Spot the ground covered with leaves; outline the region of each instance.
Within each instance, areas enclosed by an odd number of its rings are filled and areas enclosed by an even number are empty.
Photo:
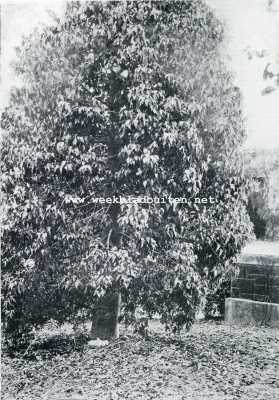
[[[71,338],[65,334],[47,340],[47,346],[42,343],[12,357],[4,354],[2,358],[2,400],[60,399],[93,400],[151,399],[158,400],[232,400],[236,399],[255,400],[274,400],[279,397],[279,331],[274,329],[259,327],[244,328],[227,326],[222,323],[201,322],[194,325],[190,332],[174,337],[165,333],[157,322],[153,324],[150,334],[145,338],[125,330],[119,339],[101,348],[90,348],[84,338]]]

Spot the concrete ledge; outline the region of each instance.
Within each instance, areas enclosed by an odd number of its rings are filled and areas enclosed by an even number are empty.
[[[229,324],[252,325],[266,325],[275,328],[279,328],[279,304],[273,303],[262,302],[238,298],[227,298],[225,302],[225,321]]]
[[[241,253],[237,260],[237,264],[243,264],[264,266],[268,266],[279,267],[279,241],[272,242],[255,240],[257,241],[250,243],[243,248]]]
[[[236,264],[241,265],[249,265],[254,266],[252,265],[259,266],[263,268],[264,268],[268,266],[275,267],[279,268],[279,257],[277,256],[270,255],[252,254],[243,253],[238,259],[237,258]]]

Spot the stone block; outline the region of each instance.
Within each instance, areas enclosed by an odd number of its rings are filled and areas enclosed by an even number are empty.
[[[272,291],[270,298],[271,296],[271,302],[276,303],[278,303],[279,305],[279,287],[275,288],[273,288],[273,293]]]
[[[227,298],[225,305],[225,319],[226,323],[230,324],[251,325],[267,325],[267,326],[279,328],[279,304],[273,303],[264,302],[256,301],[240,298]]]

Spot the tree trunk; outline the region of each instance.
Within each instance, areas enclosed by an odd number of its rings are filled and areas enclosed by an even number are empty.
[[[119,319],[121,303],[121,295],[119,290],[112,290],[99,300],[95,307],[92,321],[91,332],[92,340],[97,338],[105,340],[114,339],[119,337]],[[114,246],[119,248],[120,242],[120,231],[118,223],[118,218],[120,211],[120,205],[116,203],[111,203],[109,210],[111,221],[110,231],[108,232],[107,247]],[[110,156],[109,160],[110,168],[113,174],[117,170],[118,164],[117,156],[118,158],[119,147],[115,141],[114,131],[112,130],[110,145],[108,150]],[[110,194],[117,194],[117,188],[113,183]]]
[[[96,305],[93,317],[91,329],[91,336],[93,340],[98,338],[104,340],[117,339],[119,336],[119,322],[118,322],[120,311],[121,297],[120,293],[110,293],[105,296],[101,298],[97,305]]]

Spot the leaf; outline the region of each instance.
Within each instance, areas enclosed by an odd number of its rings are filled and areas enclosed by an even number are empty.
[[[129,71],[127,70],[123,70],[125,71],[122,71],[120,75],[125,79],[127,79],[129,75]]]
[[[276,87],[272,86],[268,86],[264,88],[261,93],[262,95],[266,95],[271,93],[276,90]]]

